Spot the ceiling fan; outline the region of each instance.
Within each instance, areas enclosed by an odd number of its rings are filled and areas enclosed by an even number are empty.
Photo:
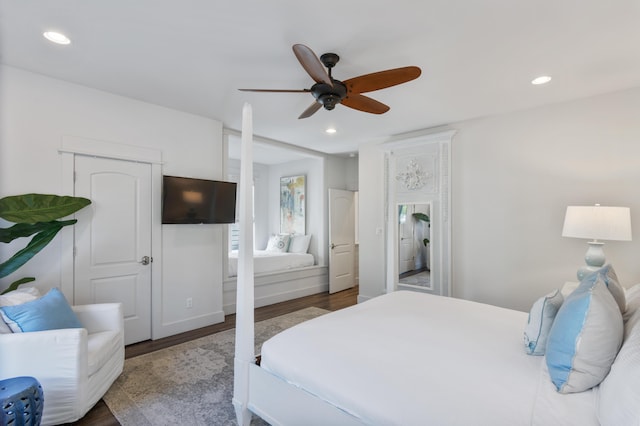
[[[333,110],[338,103],[357,110],[375,114],[382,114],[388,111],[390,107],[362,94],[404,83],[420,77],[421,71],[419,67],[411,66],[387,70],[359,76],[343,81],[337,80],[332,77],[332,69],[340,59],[336,53],[325,53],[318,58],[310,48],[301,44],[294,44],[293,49],[295,55],[305,70],[316,83],[309,89],[293,90],[283,89],[238,89],[242,91],[263,92],[290,92],[311,93],[316,101],[297,118],[301,119],[309,117],[323,107],[327,110]]]

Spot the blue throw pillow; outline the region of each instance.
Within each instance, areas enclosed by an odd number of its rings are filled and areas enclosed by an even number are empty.
[[[530,311],[527,324],[524,331],[524,341],[526,353],[532,355],[544,355],[549,332],[551,328],[558,311],[562,304],[564,298],[559,290],[557,290],[542,297],[535,302]]]
[[[63,295],[57,288],[53,288],[47,294],[40,298],[33,301],[24,303],[20,305],[0,307],[0,312],[4,320],[13,332],[24,332],[39,331],[70,328],[84,328],[80,322]]]
[[[559,309],[550,331],[545,354],[547,367],[552,381],[560,393],[582,392],[599,384],[608,374],[623,341],[623,320],[618,305],[607,287],[601,274],[593,274],[583,279],[574,292],[569,295]]]

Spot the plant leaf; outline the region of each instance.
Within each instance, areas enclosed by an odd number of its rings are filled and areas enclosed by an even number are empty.
[[[17,289],[19,285],[29,282],[35,281],[35,277],[25,277],[21,279],[14,282],[6,289],[2,292],[0,294],[1,295],[5,294],[9,292]]]
[[[8,221],[16,223],[25,223],[48,222],[67,216],[77,211],[90,204],[90,200],[80,197],[62,196],[46,194],[33,194],[27,194],[14,196],[10,196],[0,199],[0,217]]]
[[[30,223],[18,223],[8,228],[0,228],[0,242],[8,243],[18,238],[30,236],[34,234],[53,227],[61,225],[65,226],[74,224],[78,221],[75,219],[65,221],[41,222],[32,224]]]
[[[419,213],[419,212],[417,213],[413,213],[413,217],[419,220],[425,221],[426,222],[430,222],[430,220],[429,216],[424,213]]]
[[[40,232],[34,236],[26,247],[16,253],[9,259],[1,264],[0,265],[0,278],[7,276],[23,265],[40,251],[53,239],[63,226],[64,225],[59,225]],[[58,224],[63,222],[54,222]]]

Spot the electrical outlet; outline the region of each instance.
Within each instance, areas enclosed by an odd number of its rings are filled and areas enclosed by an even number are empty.
[[[193,306],[193,299],[190,297],[186,299],[186,308],[192,308]]]

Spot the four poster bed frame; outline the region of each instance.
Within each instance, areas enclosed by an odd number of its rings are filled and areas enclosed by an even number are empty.
[[[629,400],[640,393],[639,381],[628,378],[640,376],[640,285],[635,286],[635,301],[631,302],[627,292],[626,337],[621,351],[625,355],[611,367],[611,372],[602,384],[581,392],[561,394],[550,380],[544,357],[526,355],[522,341],[523,329],[527,322],[527,313],[460,299],[407,291],[394,291],[357,305],[324,315],[285,330],[262,344],[261,366],[256,363],[254,333],[254,274],[252,250],[242,250],[253,247],[251,190],[252,172],[251,107],[245,103],[243,114],[240,190],[240,248],[238,268],[233,403],[239,425],[248,426],[254,413],[274,425],[446,424],[536,425],[559,424],[587,426],[629,424],[620,420],[604,421],[602,416],[617,417],[636,413],[637,400]]]
[[[291,385],[257,365],[254,347],[254,293],[253,236],[251,228],[253,211],[250,182],[253,182],[253,159],[252,146],[253,140],[252,111],[249,103],[243,106],[241,159],[241,169],[239,191],[240,243],[239,247],[236,306],[236,341],[234,365],[234,386],[233,403],[239,425],[249,426],[253,412],[272,424],[296,424],[295,414],[301,410],[322,421],[322,424],[356,425],[361,424],[356,418],[338,409],[330,404],[299,388]],[[295,411],[290,408],[297,407]]]

